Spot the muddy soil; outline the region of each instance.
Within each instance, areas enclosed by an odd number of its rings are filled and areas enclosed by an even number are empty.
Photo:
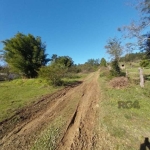
[[[78,105],[74,108],[74,112],[68,120],[68,123],[65,128],[63,133],[64,133],[57,147],[57,150],[89,150],[93,148],[94,142],[94,130],[96,117],[96,113],[99,107],[98,102],[100,98],[100,94],[99,85],[97,81],[99,76],[99,71],[87,75],[89,76],[82,83],[78,83],[70,88],[70,86],[51,95],[44,96],[36,102],[27,107],[17,111],[15,115],[1,122],[0,123],[0,149],[5,150],[28,150],[33,144],[38,134],[48,126],[48,124],[61,115],[61,112],[67,107],[67,103],[71,101],[74,96],[78,95]]]

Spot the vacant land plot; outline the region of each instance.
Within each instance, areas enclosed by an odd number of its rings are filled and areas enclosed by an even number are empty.
[[[88,74],[90,75],[80,81],[79,77],[75,82],[75,79],[65,79],[68,86],[63,89],[56,89],[42,84],[40,88],[46,90],[53,91],[53,94],[49,94],[40,98],[40,99],[23,108],[11,118],[7,119],[0,124],[0,130],[1,134],[0,139],[0,149],[5,150],[19,150],[23,149],[40,150],[47,150],[51,149],[64,150],[70,149],[75,150],[81,149],[90,150],[108,149],[109,150],[132,150],[139,149],[140,144],[144,142],[145,137],[150,137],[150,117],[149,113],[150,101],[150,82],[147,78],[144,89],[137,84],[130,82],[128,84],[117,89],[112,87],[108,78],[99,76],[99,71]],[[21,83],[20,85],[15,84],[19,91],[20,86],[27,83]],[[120,105],[120,101],[124,103]],[[147,76],[149,73],[147,69]],[[27,100],[24,104],[29,102]],[[9,84],[8,82],[3,84]]]

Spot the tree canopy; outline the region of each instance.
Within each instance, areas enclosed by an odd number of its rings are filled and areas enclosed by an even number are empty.
[[[38,37],[35,37],[32,35],[31,34],[25,35],[21,33],[17,33],[14,37],[1,42],[4,44],[4,59],[8,64],[13,71],[20,73],[24,76],[28,78],[32,78],[37,76],[38,75],[38,71],[41,66],[45,66],[50,60],[51,59],[47,59],[47,54],[45,54],[46,46],[41,40],[41,37],[37,36]]]
[[[106,46],[105,45],[106,52],[110,55],[113,60],[119,60],[119,59],[121,56],[123,52],[123,50],[121,46],[121,42],[116,38],[111,38],[113,39],[109,39]]]
[[[148,34],[144,34],[143,37],[145,37],[145,41],[144,39],[143,41],[140,45],[140,48],[143,53],[144,51],[146,55],[144,56],[149,59],[150,59],[150,33],[146,33]]]
[[[64,66],[68,68],[72,66],[73,66],[74,63],[71,57],[67,56],[58,56],[55,54],[53,54],[50,60],[51,60],[52,64],[59,64]]]
[[[88,59],[88,61],[84,63],[87,65],[96,66],[100,65],[99,64],[99,59]]]

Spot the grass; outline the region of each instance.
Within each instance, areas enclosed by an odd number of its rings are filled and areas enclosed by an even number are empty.
[[[149,112],[150,104],[150,81],[147,80],[144,88],[141,88],[138,83],[138,85],[134,84],[131,84],[130,86],[123,89],[114,89],[109,87],[108,82],[105,77],[100,77],[99,79],[100,87],[102,87],[101,90],[102,101],[100,103],[101,108],[100,106],[99,122],[100,134],[105,134],[107,138],[106,141],[103,141],[103,145],[107,145],[110,149],[117,150],[132,150],[139,149],[141,143],[143,143],[145,137],[149,137],[150,139],[150,129],[149,131],[150,123],[150,116]],[[118,108],[118,103],[119,101],[123,101],[125,102],[129,101],[133,103],[136,101],[138,101],[140,108]],[[147,69],[147,74],[150,74],[150,70],[148,71]]]
[[[59,117],[55,118],[48,126],[45,130],[41,132],[31,148],[31,150],[55,150],[58,144],[63,136],[65,131],[68,124],[69,119],[72,118],[72,114],[73,115],[76,108],[80,99],[82,93],[77,93],[73,98],[72,96],[72,100],[68,102],[64,109],[61,111]],[[71,77],[65,78],[63,80],[66,85],[67,84],[75,84],[73,83],[81,81],[88,75],[86,74],[79,74],[74,76],[74,75],[70,78]]]
[[[88,74],[83,73],[79,73],[77,74],[72,74],[67,77],[63,78],[62,81],[64,86],[70,85],[79,84],[82,82],[85,77],[87,77]]]
[[[20,109],[29,104],[37,100],[42,96],[48,94],[50,94],[62,88],[64,88],[64,86],[60,86],[56,87],[50,85],[50,83],[46,80],[38,78],[36,79],[17,79],[9,82],[9,81],[0,82],[0,121],[1,121],[12,116],[17,111],[15,110]],[[64,85],[71,85],[75,83],[77,83],[83,80],[87,75],[88,74],[77,74],[79,75],[75,75],[70,78],[64,78],[63,81]]]
[[[31,148],[31,150],[51,150],[56,149],[57,141],[59,138],[62,131],[62,127],[64,126],[65,122],[63,118],[61,117],[63,116],[60,116],[54,120],[48,128],[43,131],[40,135],[40,137],[36,140],[34,144]]]
[[[41,133],[31,148],[31,150],[55,150],[57,148],[58,144],[63,136],[65,131],[68,124],[68,120],[73,117],[72,116],[77,106],[79,101],[79,94],[75,94],[77,95],[75,97],[71,97],[73,98],[72,101],[69,101],[65,108],[61,111],[59,116],[53,120],[45,130],[41,132]]]
[[[36,100],[42,96],[42,95],[49,94],[59,89],[51,86],[50,86],[46,80],[38,79],[24,79],[26,80],[21,79],[17,79],[9,82],[0,82],[0,121],[5,120],[3,119],[8,118],[15,113],[16,110],[21,108]]]

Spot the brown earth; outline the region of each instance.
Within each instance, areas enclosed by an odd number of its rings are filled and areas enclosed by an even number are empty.
[[[35,103],[23,109],[18,111],[15,115],[10,118],[0,122],[0,150],[26,150],[30,149],[33,144],[39,133],[47,127],[49,123],[53,121],[56,118],[60,116],[67,106],[69,102],[74,100],[74,97],[76,97],[77,105],[75,105],[73,114],[69,115],[70,117],[67,122],[68,122],[64,130],[59,143],[57,146],[57,150],[88,150],[92,149],[95,141],[94,130],[96,118],[96,113],[99,107],[98,103],[100,95],[99,85],[97,81],[99,76],[99,71],[87,75],[89,76],[81,84],[77,84],[72,87],[68,87],[53,94],[45,96]]]

